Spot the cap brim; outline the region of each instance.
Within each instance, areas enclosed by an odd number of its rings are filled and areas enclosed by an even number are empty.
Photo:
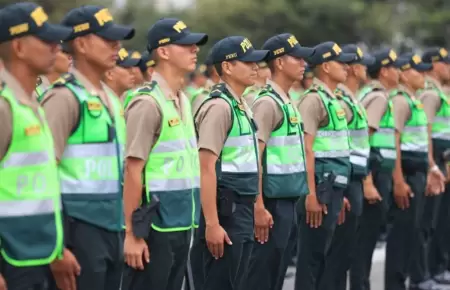
[[[289,55],[297,58],[301,58],[305,59],[310,57],[314,54],[315,50],[313,48],[305,47],[299,47],[295,48],[287,54]]]
[[[333,59],[332,60],[342,63],[350,63],[354,62],[357,57],[356,58],[356,54],[348,53],[342,53]]]
[[[258,62],[266,60],[268,56],[269,52],[268,50],[253,50],[252,52],[238,59],[239,61],[246,62]]]
[[[208,35],[207,35],[203,33],[189,33],[189,34],[185,36],[178,40],[172,42],[173,44],[184,45],[193,45],[195,44],[199,46],[206,44],[208,40]]]
[[[72,29],[61,25],[55,24],[45,23],[38,33],[37,32],[35,36],[42,40],[46,42],[57,43],[61,43],[59,42],[67,40],[71,37],[72,33]]]
[[[376,61],[375,57],[369,56],[363,56],[363,57],[359,63],[363,65],[369,67],[367,66],[372,66]]]
[[[135,67],[139,65],[140,59],[128,58],[123,61],[117,63],[118,66],[125,68]]]
[[[105,39],[114,41],[123,40],[128,40],[133,38],[135,34],[135,29],[131,27],[127,26],[120,25],[113,23],[107,27],[97,32],[95,32],[95,34]]]
[[[423,72],[428,71],[432,69],[432,64],[428,63],[426,63],[422,62],[418,64],[413,67],[416,70],[420,72]]]

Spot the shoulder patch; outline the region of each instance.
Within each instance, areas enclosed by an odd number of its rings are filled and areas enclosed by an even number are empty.
[[[225,86],[226,85],[222,83],[214,85],[211,89],[210,96],[210,97],[215,98],[219,97],[224,93],[226,88]]]
[[[61,77],[56,80],[52,85],[54,87],[61,87],[66,85],[66,83],[73,83],[75,80],[75,78],[73,74],[69,73],[64,73],[66,74],[61,75]]]
[[[138,89],[137,88],[137,93],[149,93],[153,91],[156,85],[156,81],[153,81],[149,83],[146,83],[141,87]]]

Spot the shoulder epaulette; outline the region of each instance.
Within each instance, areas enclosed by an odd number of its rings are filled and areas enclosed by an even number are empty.
[[[153,91],[157,83],[155,82],[157,81],[151,81],[153,82],[146,83],[141,87],[137,89],[137,92],[140,93],[149,93]]]
[[[62,75],[61,74],[60,78],[59,78],[54,82],[52,84],[53,87],[61,87],[66,85],[66,83],[72,83],[75,81],[75,77],[73,74],[69,73],[66,73]]]
[[[210,96],[210,97],[215,98],[220,97],[224,92],[226,89],[225,84],[222,83],[214,85],[211,89]]]

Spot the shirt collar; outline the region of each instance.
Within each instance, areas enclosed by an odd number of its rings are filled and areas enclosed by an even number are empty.
[[[4,81],[7,87],[12,91],[14,96],[17,100],[23,104],[28,105],[37,104],[37,100],[30,95],[27,95],[22,86],[16,78],[5,68],[1,70],[0,71],[0,79]]]
[[[169,86],[165,78],[159,73],[155,71],[154,71],[152,75],[152,81],[154,81],[158,83],[158,85],[162,92],[165,97],[170,100],[174,100],[177,96],[179,96],[181,91],[178,91],[177,94],[179,95],[174,95],[174,93],[172,89]]]
[[[338,84],[337,88],[343,91],[345,95],[349,97],[353,100],[355,100],[355,95],[345,84],[339,83],[341,84]]]
[[[84,75],[74,67],[73,66],[70,70],[70,71],[81,84],[90,94],[94,96],[98,96],[99,94],[98,90],[86,76]],[[101,86],[102,84],[102,88],[105,93],[109,91],[106,85],[102,81]]]
[[[335,97],[334,91],[333,93],[330,88],[323,82],[317,78],[315,77],[313,80],[313,84],[317,85],[323,88],[324,91],[332,97]]]
[[[428,82],[432,83],[432,85],[433,85],[437,88],[442,91],[442,87],[439,81],[436,79],[428,75],[428,76],[425,77],[425,80]]]
[[[385,90],[387,89],[381,84],[381,82],[379,80],[371,80],[368,85],[374,88],[379,88]]]
[[[290,101],[290,99],[288,95],[281,89],[279,85],[272,80],[268,79],[267,82],[274,90],[282,99],[285,103],[289,103]]]

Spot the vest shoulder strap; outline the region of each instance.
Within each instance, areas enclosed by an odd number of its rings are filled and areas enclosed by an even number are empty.
[[[53,87],[64,87],[68,85],[69,84],[76,84],[76,80],[75,76],[71,73],[66,73],[62,75],[50,86]]]
[[[156,86],[156,81],[151,81],[153,82],[146,83],[142,86],[137,89],[133,92],[131,93],[136,95],[143,94],[151,94],[154,90]]]

